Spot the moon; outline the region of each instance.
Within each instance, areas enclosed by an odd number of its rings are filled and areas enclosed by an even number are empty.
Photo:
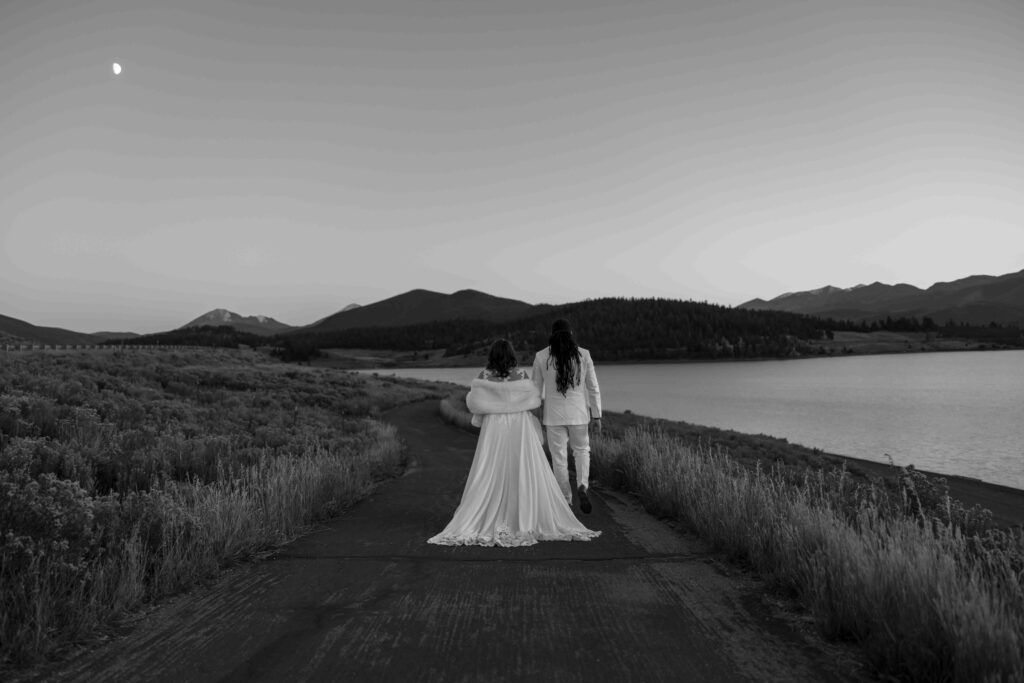
[[[122,72],[122,68],[120,64],[116,62],[114,62],[112,66],[113,73],[114,75],[118,75]]]

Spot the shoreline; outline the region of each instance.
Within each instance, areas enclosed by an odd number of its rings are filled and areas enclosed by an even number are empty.
[[[1024,490],[975,478],[959,475],[952,475],[922,470],[915,467],[915,470],[927,475],[931,479],[941,478],[946,480],[951,497],[961,501],[967,508],[977,504],[993,512],[993,523],[1003,527],[1024,527]],[[878,476],[891,475],[891,465],[838,454],[831,454],[864,469],[876,471]]]
[[[758,435],[625,412],[604,411],[602,420],[605,433],[613,437],[620,435],[630,427],[653,426],[686,442],[699,442],[721,448],[741,464],[752,466],[758,461],[766,465],[781,464],[790,468],[807,469],[823,469],[843,466],[854,479],[864,483],[892,479],[899,470],[899,466],[829,452],[792,443],[785,439],[766,435]],[[991,511],[993,525],[1003,528],[1024,527],[1024,490],[960,475],[948,475],[914,467],[914,470],[927,476],[929,480],[945,479],[949,495],[969,509],[976,505]],[[465,406],[466,388],[460,387],[441,400],[452,408],[468,416]]]
[[[606,416],[614,418],[605,423],[617,423],[624,426],[637,423],[656,424],[689,440],[700,439],[718,444],[732,452],[738,451],[742,460],[759,459],[769,464],[780,461],[785,463],[819,467],[846,463],[848,471],[863,479],[891,479],[898,471],[890,464],[791,443],[783,438],[738,432],[684,422],[629,413],[605,412]],[[968,508],[978,505],[992,511],[994,524],[1003,527],[1024,526],[1024,490],[963,475],[947,474],[914,467],[930,479],[945,479],[951,497],[958,500]],[[412,356],[403,352],[388,352],[334,349],[346,359],[335,356],[313,363],[339,369],[386,372],[391,370],[414,369],[440,369],[470,367],[482,367],[487,361],[482,357],[455,357],[438,364],[440,358],[422,357],[413,362],[381,363],[386,359],[400,362],[399,356]],[[681,361],[610,361],[601,365],[705,363],[738,362],[743,359],[697,359]],[[750,360],[801,360],[809,358],[835,358],[840,356],[811,355],[792,358]],[[353,351],[360,356],[359,368],[346,363]],[[936,353],[950,350],[915,350],[900,353]],[[876,355],[893,355],[854,353],[841,356]]]
[[[899,468],[889,464],[825,451],[792,443],[784,439],[765,435],[756,435],[666,419],[613,411],[604,411],[604,420],[614,431],[623,430],[631,426],[654,425],[685,440],[699,440],[727,449],[736,460],[747,461],[757,459],[768,464],[781,461],[790,465],[819,468],[843,464],[854,477],[864,480],[892,478]],[[992,512],[994,525],[1001,527],[1024,527],[1024,490],[965,476],[939,473],[914,467],[931,480],[945,479],[950,497],[960,501],[967,508],[978,505]]]
[[[771,361],[796,361],[818,359],[834,359],[863,356],[1014,351],[1023,351],[1024,347],[994,347],[980,343],[958,340],[952,343],[972,345],[919,347],[907,346],[918,342],[902,337],[886,341],[870,340],[857,345],[850,339],[810,343],[816,348],[833,350],[826,352],[781,356],[709,358],[659,358],[602,360],[598,365],[641,365],[764,362]],[[482,367],[488,361],[485,354],[450,356],[444,356],[444,350],[404,351],[365,349],[331,348],[320,350],[324,355],[309,364],[340,369],[362,370],[419,369],[437,369],[471,367]],[[518,352],[526,357],[522,364],[532,357],[532,352]],[[845,352],[835,350],[844,347],[851,350]]]

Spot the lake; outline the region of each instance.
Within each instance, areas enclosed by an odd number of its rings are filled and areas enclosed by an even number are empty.
[[[604,408],[757,434],[767,434],[834,453],[887,463],[886,453],[898,464],[941,473],[963,475],[1024,490],[1024,350],[903,354],[735,362],[596,365]],[[369,371],[383,374],[453,382],[467,386],[480,368],[418,368]]]

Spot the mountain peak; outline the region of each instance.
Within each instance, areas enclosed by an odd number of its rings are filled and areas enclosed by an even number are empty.
[[[219,326],[226,325],[245,332],[263,335],[270,335],[285,331],[292,327],[265,315],[258,315],[246,317],[224,308],[216,308],[183,325],[182,329],[191,327],[212,326]]]
[[[349,307],[302,329],[323,332],[363,327],[381,327],[406,325],[444,320],[508,320],[534,311],[536,307],[525,302],[497,297],[472,289],[465,289],[449,294],[419,288],[364,306]]]

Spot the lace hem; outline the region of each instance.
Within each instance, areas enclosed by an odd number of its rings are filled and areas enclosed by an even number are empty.
[[[535,545],[539,541],[589,541],[601,535],[601,531],[588,530],[569,532],[562,534],[539,534],[535,532],[513,532],[507,529],[498,529],[494,535],[464,534],[451,535],[441,534],[428,539],[429,544],[452,546],[519,547]]]

